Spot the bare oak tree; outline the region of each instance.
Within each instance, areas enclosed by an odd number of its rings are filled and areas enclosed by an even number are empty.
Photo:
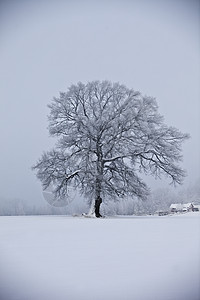
[[[143,96],[138,92],[116,83],[93,81],[85,85],[81,83],[70,86],[66,93],[60,93],[59,97],[54,99],[50,105],[49,126],[50,135],[59,138],[55,148],[43,155],[33,168],[37,170],[37,177],[41,180],[44,190],[51,186],[55,197],[58,201],[68,197],[69,188],[78,189],[90,200],[91,206],[90,213],[100,218],[100,205],[103,197],[126,197],[130,195],[144,199],[149,191],[148,187],[138,175],[139,172],[149,173],[159,178],[163,173],[171,178],[171,182],[180,184],[185,174],[178,164],[181,160],[181,150],[182,142],[188,138],[188,134],[183,134],[175,128],[167,126],[163,123],[163,117],[159,115],[156,100],[151,97]]]

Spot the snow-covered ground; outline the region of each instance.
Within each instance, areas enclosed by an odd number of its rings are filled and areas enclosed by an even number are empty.
[[[144,217],[110,218],[98,219],[58,216],[44,216],[0,217],[0,300],[117,300],[200,300],[200,214],[196,212],[175,216],[158,217],[154,216]]]

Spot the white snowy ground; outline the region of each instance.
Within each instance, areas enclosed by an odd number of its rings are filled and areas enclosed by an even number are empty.
[[[95,219],[59,216],[32,216],[0,217],[0,300],[117,300],[200,300],[200,214],[196,212],[177,216],[149,217],[136,217]]]

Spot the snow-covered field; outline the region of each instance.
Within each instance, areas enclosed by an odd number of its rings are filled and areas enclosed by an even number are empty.
[[[200,300],[200,216],[198,212],[181,215],[158,217],[153,216],[145,217],[110,218],[98,219],[58,216],[44,216],[0,217],[0,300],[117,300]]]

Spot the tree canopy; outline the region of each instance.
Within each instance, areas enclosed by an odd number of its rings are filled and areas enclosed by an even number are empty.
[[[45,152],[33,168],[37,170],[37,177],[41,180],[44,190],[51,186],[53,194],[58,201],[68,197],[69,188],[77,189],[89,199],[94,207],[100,199],[107,197],[114,199],[120,197],[134,196],[143,199],[147,196],[149,189],[139,175],[141,171],[159,178],[163,174],[171,178],[172,183],[181,183],[185,173],[179,165],[182,158],[181,151],[182,142],[189,136],[181,133],[178,129],[165,125],[163,118],[158,112],[158,107],[155,98],[144,96],[139,92],[118,83],[112,83],[108,81],[94,81],[86,84],[80,82],[76,85],[71,85],[66,92],[60,93],[59,97],[54,97],[50,105],[49,124],[50,135],[57,137],[57,144],[53,150]]]

